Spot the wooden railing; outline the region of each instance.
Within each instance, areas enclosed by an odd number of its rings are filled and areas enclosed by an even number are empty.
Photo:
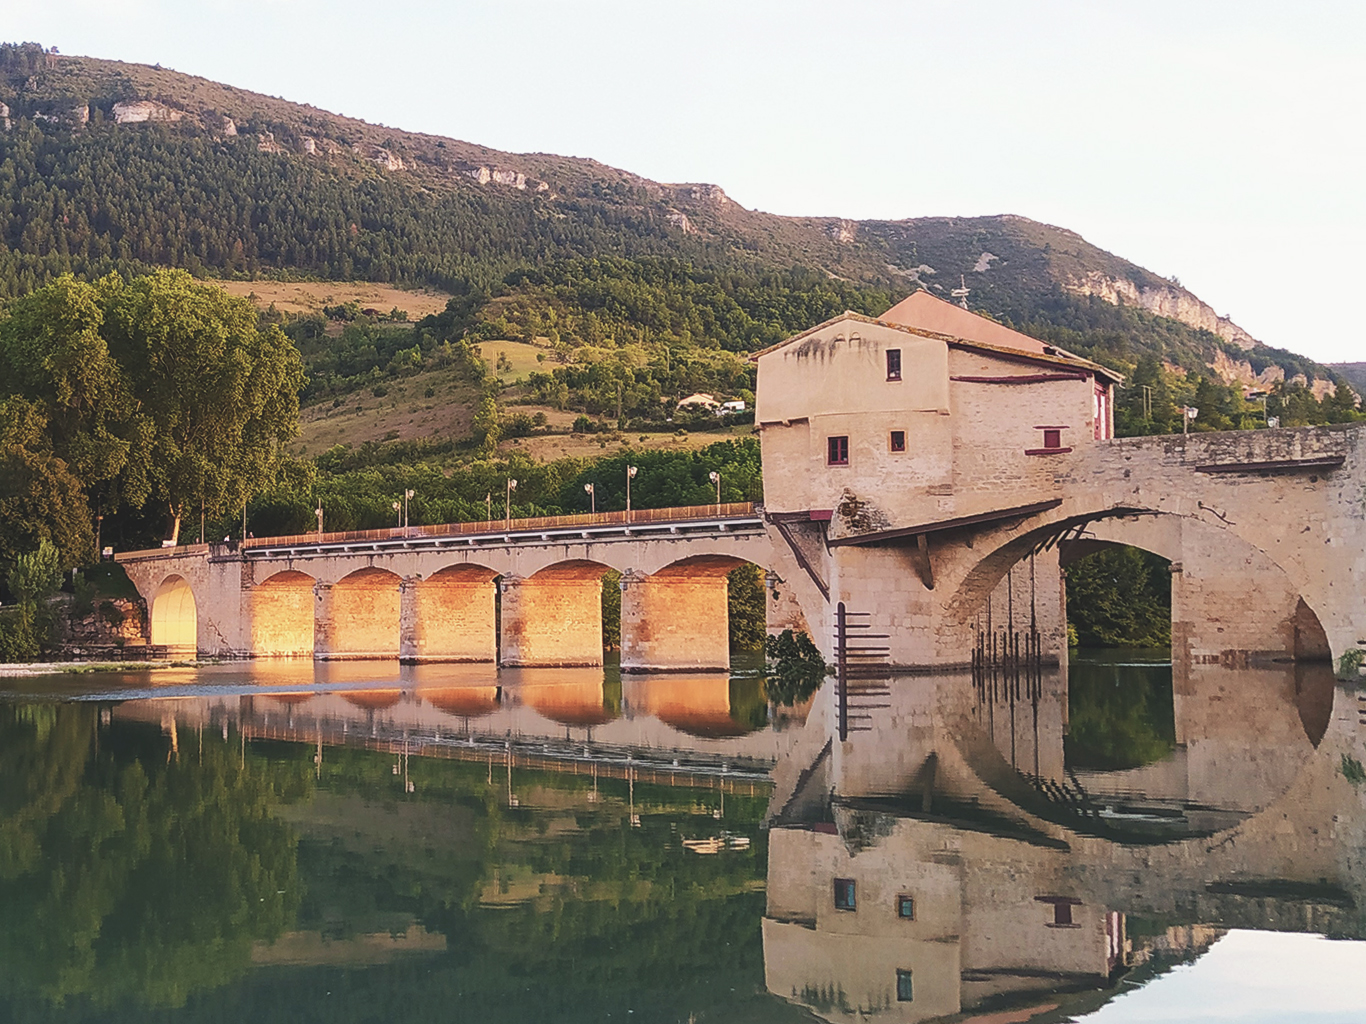
[[[242,548],[311,546],[323,544],[537,531],[550,529],[598,526],[624,526],[752,517],[757,515],[755,503],[741,502],[658,509],[634,509],[629,513],[622,511],[586,514],[505,519],[489,521],[387,528],[383,529],[324,533],[313,532],[295,535],[245,539]]]

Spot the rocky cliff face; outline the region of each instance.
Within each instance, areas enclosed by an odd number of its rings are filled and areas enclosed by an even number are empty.
[[[1064,285],[1077,294],[1099,297],[1114,304],[1136,306],[1154,314],[1176,320],[1198,329],[1206,329],[1217,336],[1246,348],[1263,344],[1227,317],[1218,315],[1213,308],[1183,288],[1176,286],[1140,288],[1128,279],[1111,277],[1099,271],[1093,271],[1083,276],[1072,276]]]

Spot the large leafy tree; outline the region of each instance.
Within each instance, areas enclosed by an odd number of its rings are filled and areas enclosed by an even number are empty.
[[[297,350],[275,325],[261,325],[252,304],[178,271],[164,270],[128,282],[111,275],[91,285],[67,276],[11,304],[0,318],[0,398],[9,393],[0,410],[0,456],[8,470],[0,500],[16,517],[8,520],[0,556],[8,560],[42,536],[54,541],[71,564],[88,549],[90,508],[103,515],[156,500],[168,512],[167,538],[177,540],[182,515],[200,505],[212,514],[237,506],[274,477],[282,443],[295,432],[303,374]]]
[[[273,325],[262,326],[252,304],[215,286],[198,283],[185,271],[161,270],[110,290],[106,308],[105,332],[112,353],[127,375],[134,399],[153,424],[147,464],[152,498],[164,503],[168,513],[168,539],[177,539],[182,515],[197,505],[214,514],[241,504],[272,477],[279,461],[282,446],[297,430],[298,394],[305,380],[296,347]]]

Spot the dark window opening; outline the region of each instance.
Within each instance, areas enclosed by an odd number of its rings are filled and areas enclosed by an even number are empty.
[[[890,432],[890,450],[893,452],[906,452],[906,431],[896,430]]]
[[[1048,429],[1044,431],[1044,448],[1057,448],[1061,447],[1061,431],[1057,429]]]
[[[856,888],[854,880],[837,878],[834,882],[834,904],[837,909],[852,911],[856,910]]]
[[[915,903],[914,898],[908,895],[902,894],[897,897],[897,914],[899,918],[906,920],[915,920]]]
[[[912,971],[907,969],[897,969],[896,976],[897,1000],[901,1002],[913,1002],[913,990]]]
[[[849,440],[847,436],[828,437],[828,465],[847,465],[849,461]]]
[[[887,380],[892,381],[898,381],[902,379],[901,358],[901,349],[890,349],[886,351],[886,360]]]
[[[1052,896],[1040,896],[1034,898],[1038,902],[1051,905],[1053,912],[1053,919],[1048,927],[1077,927],[1073,919],[1073,907],[1080,905],[1080,901],[1072,897]]]

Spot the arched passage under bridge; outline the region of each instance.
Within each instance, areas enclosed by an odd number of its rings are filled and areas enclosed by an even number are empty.
[[[188,581],[180,575],[170,575],[158,587],[151,603],[151,644],[164,647],[173,655],[192,656],[197,652],[198,616],[195,598]]]

